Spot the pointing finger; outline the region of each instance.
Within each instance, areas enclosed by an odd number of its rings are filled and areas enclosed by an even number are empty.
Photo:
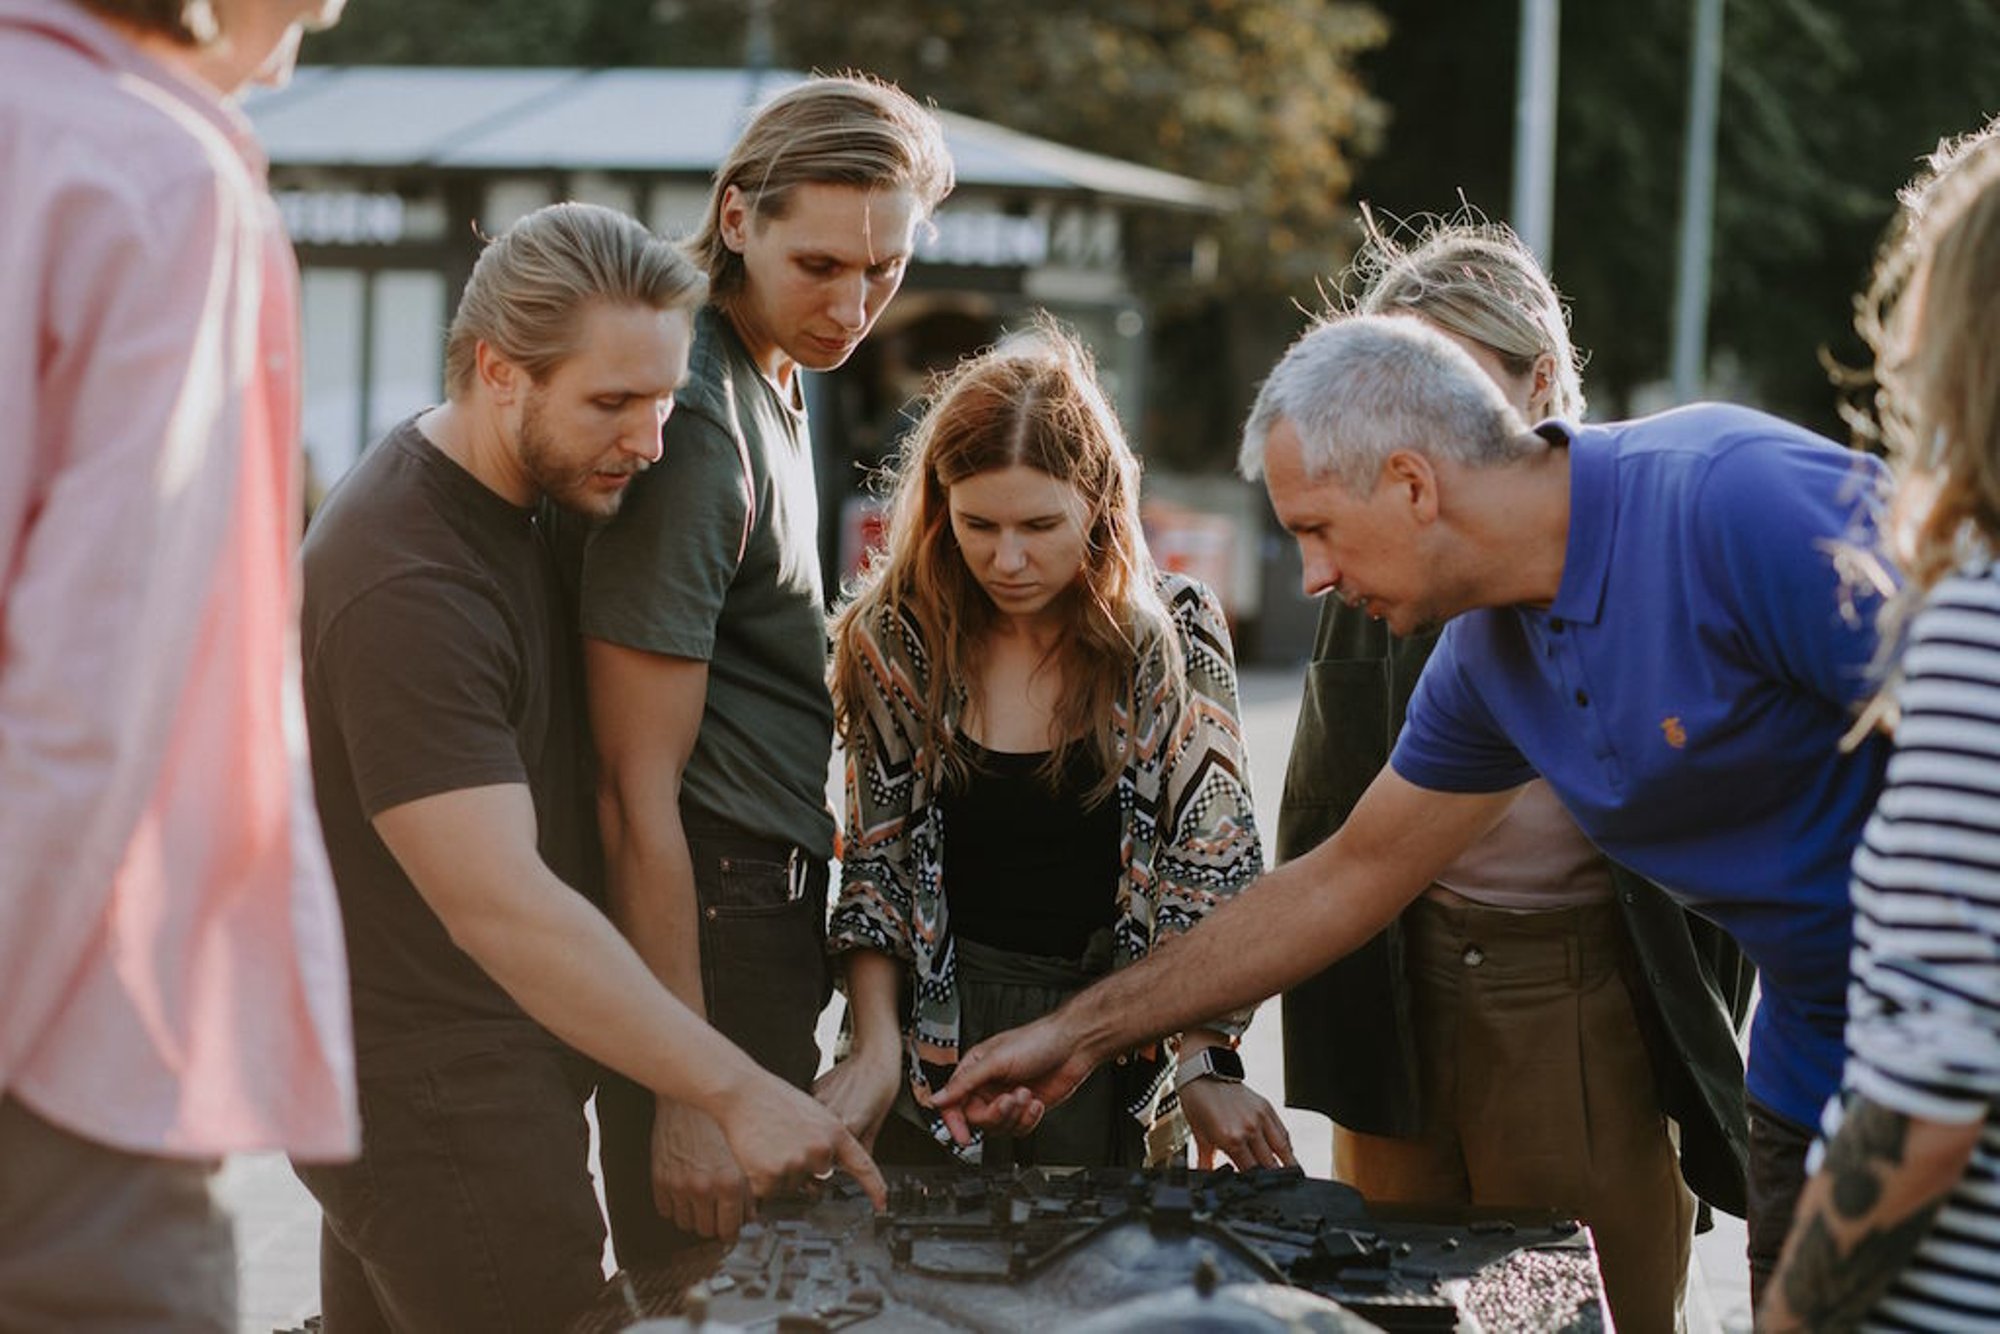
[[[844,1167],[866,1194],[877,1210],[887,1208],[886,1183],[874,1161],[853,1136],[843,1130],[835,1144],[835,1156],[838,1163]]]
[[[940,1116],[956,1143],[962,1147],[969,1147],[972,1142],[972,1135],[965,1111],[955,1106],[940,1108]]]

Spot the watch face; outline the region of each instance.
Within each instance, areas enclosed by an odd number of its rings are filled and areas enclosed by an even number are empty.
[[[1206,1049],[1212,1071],[1217,1076],[1224,1079],[1239,1081],[1245,1078],[1245,1068],[1239,1052],[1226,1047],[1215,1046]]]

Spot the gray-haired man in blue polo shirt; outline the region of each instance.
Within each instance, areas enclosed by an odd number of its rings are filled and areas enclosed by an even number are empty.
[[[1606,427],[1526,426],[1468,355],[1414,318],[1353,316],[1317,326],[1294,344],[1266,382],[1245,431],[1243,471],[1265,477],[1278,516],[1301,544],[1308,593],[1333,593],[1383,619],[1398,635],[1449,620],[1419,684],[1392,760],[1335,837],[1269,876],[1183,941],[1081,995],[1050,1018],[974,1050],[943,1097],[977,1123],[1033,1121],[1103,1054],[1288,987],[1367,940],[1500,816],[1522,782],[1543,776],[1595,843],[1731,931],[1763,976],[1746,1080],[1752,1102],[1751,1239],[1753,1286],[1775,1263],[1800,1185],[1810,1128],[1839,1079],[1850,924],[1846,864],[1880,785],[1885,749],[1873,739],[1843,752],[1839,741],[1872,688],[1873,616],[1846,588],[1835,561],[1842,545],[1873,545],[1870,505],[1882,478],[1875,462],[1759,412],[1708,404]]]

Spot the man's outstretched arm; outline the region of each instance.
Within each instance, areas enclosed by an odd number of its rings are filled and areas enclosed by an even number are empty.
[[[971,1124],[1023,1130],[1065,1097],[1105,1058],[1272,996],[1364,944],[1422,891],[1447,864],[1497,823],[1519,791],[1455,795],[1416,787],[1385,767],[1344,827],[1312,852],[1265,875],[1191,931],[1158,947],[1148,958],[1089,988],[1043,1019],[985,1042],[969,1052],[938,1099],[955,1131]]]
[[[1984,1119],[1964,1124],[1941,1123],[1905,1115],[1863,1098],[1849,1108],[1820,1168],[1804,1189],[1784,1251],[1757,1315],[1757,1328],[1768,1331],[1811,1330],[1823,1334],[1856,1328],[1912,1258],[1948,1194],[1961,1179],[1984,1130]]]
[[[887,1201],[879,1173],[851,1133],[811,1098],[765,1072],[663,987],[610,921],[546,867],[537,850],[535,809],[526,785],[505,784],[445,792],[387,809],[373,819],[383,841],[457,944],[534,1019],[563,1041],[662,1095],[699,1108],[725,1128],[729,1147],[759,1196],[798,1185],[839,1165],[851,1172],[879,1206]]]

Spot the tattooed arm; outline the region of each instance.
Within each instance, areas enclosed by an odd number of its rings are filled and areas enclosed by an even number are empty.
[[[1857,1327],[1913,1255],[1948,1194],[1961,1178],[1983,1131],[1983,1120],[1961,1125],[1930,1121],[1897,1113],[1864,1098],[1850,1106],[1819,1170],[1806,1186],[1784,1251],[1757,1316],[1759,1331],[1843,1331]]]

